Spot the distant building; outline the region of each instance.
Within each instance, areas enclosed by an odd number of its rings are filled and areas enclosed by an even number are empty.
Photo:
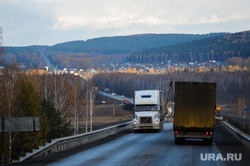
[[[95,72],[97,70],[93,69],[90,69],[90,72]]]
[[[49,72],[44,70],[38,69],[33,69],[35,70],[30,70],[25,73],[28,75],[37,75],[50,74]]]

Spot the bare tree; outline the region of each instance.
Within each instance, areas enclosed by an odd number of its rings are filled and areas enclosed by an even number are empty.
[[[67,108],[68,108],[67,103],[68,105],[68,101],[70,97],[70,85],[68,80],[65,76],[61,75],[58,80],[57,87],[58,85],[57,90],[57,106],[59,110],[60,110],[63,117],[65,117],[68,113],[69,115]]]
[[[89,112],[89,99],[88,101],[89,92],[87,89],[85,93],[85,98],[84,102],[85,106],[85,112],[86,116],[85,117],[86,121],[85,122],[86,125],[85,126],[86,132],[88,132],[88,126]]]
[[[12,63],[12,67],[9,68],[11,69],[6,69],[1,73],[0,84],[0,107],[1,113],[0,111],[0,116],[5,117],[12,117],[12,116],[17,113],[14,113],[13,104],[18,94],[18,76],[16,71],[14,71],[13,65]],[[9,152],[8,157],[9,162],[11,161],[12,151],[12,142],[14,141],[15,137],[16,136],[12,137],[12,132],[9,132],[8,135],[8,143],[9,141],[8,152]],[[2,36],[3,32],[1,26],[0,29],[0,65],[2,61],[2,56],[4,53],[3,42],[3,38]],[[4,153],[3,155],[3,161],[4,159]]]
[[[31,82],[34,87],[35,90],[37,95],[40,96],[41,90],[41,78],[39,74],[39,71],[38,70],[34,70],[33,73],[32,73],[26,77],[31,81]]]
[[[82,98],[80,94],[81,91],[80,88],[79,82],[75,82],[73,85],[72,89],[73,99],[70,109],[71,107],[71,113],[73,116],[74,133],[75,135],[78,134],[79,128],[79,119],[81,116],[83,112],[81,98]]]
[[[94,130],[93,129],[93,125],[92,127],[93,122],[94,110],[94,101],[96,97],[97,93],[97,89],[96,89],[94,84],[91,80],[89,81],[88,82],[86,86],[85,97],[86,119],[86,133],[87,131],[87,127],[88,129],[87,123],[88,125],[88,119],[89,121],[90,127],[90,131]]]
[[[247,116],[247,111],[244,111],[244,108],[247,108],[247,99],[245,97],[241,98],[239,97],[237,100],[237,111],[239,115],[240,118],[245,118],[246,120]]]
[[[48,74],[44,74],[44,78],[45,76],[44,81],[44,96],[45,100],[48,100]]]
[[[56,109],[60,111],[62,117],[66,117],[69,113],[70,115],[69,109],[70,105],[70,101],[69,101],[71,97],[70,90],[70,84],[68,79],[63,75],[54,75],[54,74],[51,76],[45,76],[44,86],[45,88],[43,89],[44,91],[43,95],[49,99],[51,101],[53,101],[53,103]],[[49,79],[47,78],[45,77],[49,77]]]
[[[16,71],[13,71],[15,70],[11,68],[9,69],[5,69],[2,74],[1,76],[0,89],[0,108],[1,112],[0,116],[5,117],[9,117],[18,116],[19,112],[15,112],[15,110],[13,107],[14,101],[19,93],[18,83],[18,79],[19,77]],[[8,134],[8,140],[9,144],[8,149],[9,155],[8,153],[9,158],[9,162],[11,161],[12,149],[12,142],[14,141],[15,137],[16,136],[12,137],[12,135],[10,131]]]

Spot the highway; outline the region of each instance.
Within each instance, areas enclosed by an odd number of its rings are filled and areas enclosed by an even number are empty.
[[[211,146],[202,144],[202,142],[190,140],[185,144],[179,145],[175,145],[174,141],[174,137],[172,129],[172,123],[165,123],[163,132],[157,133],[150,132],[144,133],[132,133],[110,142],[98,146],[93,148],[68,157],[55,163],[51,163],[50,166],[74,165],[105,166],[113,166],[111,165],[120,166],[134,165],[145,166],[180,165],[215,165],[219,166],[224,165],[248,165],[250,161],[249,159],[250,151],[225,130],[223,126],[219,126],[215,134],[214,144]],[[237,155],[235,159],[241,159],[238,161],[234,161],[226,158],[227,154],[232,155],[233,153]],[[209,155],[216,155],[208,161]]]
[[[128,103],[134,104],[133,103],[133,99],[126,97],[122,97],[119,95],[112,95],[112,93],[107,93],[103,91],[99,91],[99,94],[107,97],[115,99],[121,101]]]

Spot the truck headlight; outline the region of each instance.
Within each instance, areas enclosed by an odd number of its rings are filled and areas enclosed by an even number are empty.
[[[155,126],[159,127],[157,126],[159,126],[159,121],[155,121]]]
[[[133,123],[133,127],[136,128],[138,124],[136,120],[135,120],[131,123]]]

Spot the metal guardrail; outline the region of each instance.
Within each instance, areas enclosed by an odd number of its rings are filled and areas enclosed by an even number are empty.
[[[52,143],[46,143],[45,146],[40,146],[39,149],[34,149],[32,153],[26,153],[26,157],[20,157],[19,162],[21,162],[30,158],[35,158],[41,156],[46,155],[65,150],[70,149],[74,147],[92,142],[115,134],[128,129],[132,128],[132,122],[126,122],[121,124],[105,128],[90,132],[77,135],[73,136],[55,139],[50,142]]]
[[[224,121],[225,121],[229,123],[243,132],[249,135],[250,135],[250,119],[246,119],[234,117],[227,116],[223,116]]]
[[[26,157],[20,157],[19,162],[32,158],[35,158],[41,156],[55,153],[61,151],[73,148],[74,147],[93,142],[94,141],[110,136],[125,130],[133,128],[132,127],[132,122],[130,121],[131,122],[127,122],[117,125],[116,125],[101,129],[90,132],[68,137],[60,138],[52,140],[51,143],[46,143],[45,146],[40,146],[39,149],[34,149],[32,153],[26,153]],[[247,134],[238,129],[232,125],[225,121],[222,121],[222,123],[239,135],[243,138],[250,142],[250,135]]]
[[[232,130],[243,138],[247,140],[249,143],[250,141],[250,135],[247,134],[243,132],[229,123],[225,121],[222,121],[222,123]]]

